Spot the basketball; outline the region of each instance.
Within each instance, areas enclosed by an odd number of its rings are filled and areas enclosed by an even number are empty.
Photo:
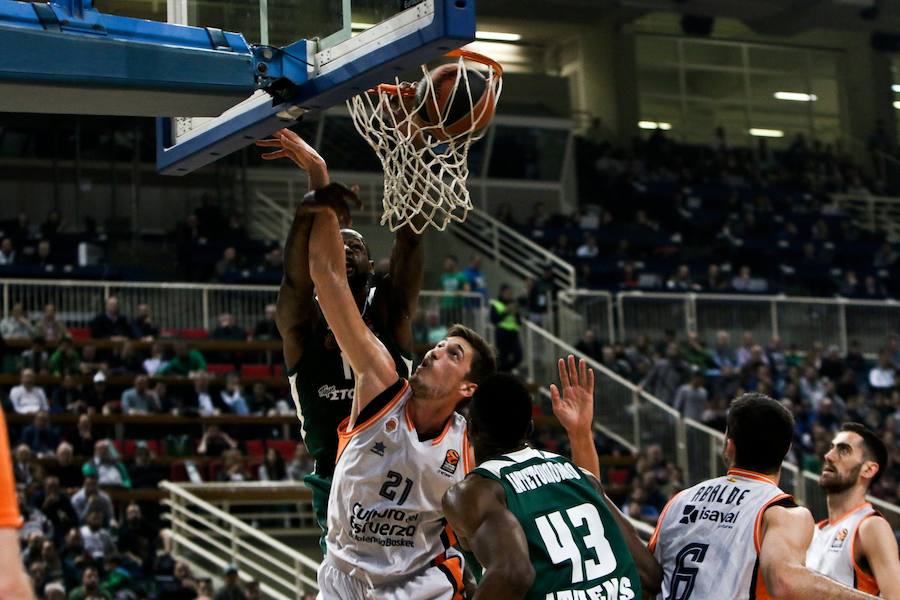
[[[485,76],[475,70],[467,68],[460,75],[460,66],[457,62],[440,66],[421,79],[416,88],[416,105],[421,106],[418,116],[424,127],[437,126],[428,132],[440,139],[452,139],[473,129],[477,131],[485,128],[490,122],[494,115],[496,101],[493,89],[489,86]],[[433,93],[428,90],[433,86]]]

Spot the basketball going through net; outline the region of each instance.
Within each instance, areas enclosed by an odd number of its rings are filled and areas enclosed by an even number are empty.
[[[420,234],[429,224],[441,231],[452,221],[463,222],[472,206],[466,183],[468,175],[467,157],[471,144],[482,137],[494,114],[502,87],[502,68],[496,61],[467,50],[454,50],[446,56],[457,60],[430,70],[423,64],[423,77],[418,84],[400,83],[384,84],[348,100],[348,107],[357,129],[379,156],[384,170],[383,223],[393,232],[407,224]]]

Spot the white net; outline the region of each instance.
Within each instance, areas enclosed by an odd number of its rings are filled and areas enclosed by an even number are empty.
[[[454,51],[447,56],[457,57],[455,81],[443,106],[462,106],[467,116],[450,124],[450,110],[436,111],[440,117],[431,121],[423,116],[429,108],[439,106],[437,91],[429,69],[422,65],[423,79],[417,86],[396,80],[394,85],[382,85],[350,99],[347,104],[357,130],[368,142],[381,160],[384,172],[384,188],[382,225],[387,224],[392,232],[408,224],[418,234],[430,225],[442,232],[451,221],[462,222],[473,207],[466,184],[468,176],[468,152],[471,145],[482,137],[493,114],[502,89],[502,69],[495,61],[467,51]],[[470,79],[469,72],[475,64],[484,78],[483,90]]]

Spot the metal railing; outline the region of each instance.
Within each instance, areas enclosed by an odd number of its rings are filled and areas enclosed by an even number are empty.
[[[559,291],[558,295],[559,335],[563,340],[577,340],[586,329],[593,329],[598,339],[606,343],[615,343],[617,340],[615,328],[615,302],[614,297],[610,292],[571,289]]]
[[[890,241],[900,241],[900,198],[894,197],[877,196],[869,194],[831,194],[830,198],[834,206],[853,219],[858,226],[869,231],[886,233]],[[897,171],[896,159],[892,159],[893,163],[892,168]]]
[[[317,590],[316,573],[319,565],[316,561],[286,545],[224,510],[201,498],[195,493],[200,486],[189,484],[175,484],[164,480],[159,487],[169,493],[163,503],[168,509],[173,554],[191,564],[194,568],[211,573],[221,572],[229,563],[236,565],[242,577],[258,581],[264,596],[278,600],[301,600],[307,592]],[[231,488],[240,489],[255,484],[229,484]]]
[[[239,326],[250,328],[264,317],[265,305],[276,302],[279,286],[132,282],[6,279],[0,283],[3,312],[6,316],[14,303],[22,303],[29,317],[35,321],[40,319],[45,304],[55,304],[58,319],[70,327],[87,327],[92,319],[104,309],[105,299],[111,295],[118,296],[120,313],[128,316],[133,315],[140,303],[150,305],[154,322],[164,329],[214,329],[217,324],[217,315],[230,312]],[[419,300],[419,312],[424,316],[433,312],[450,322],[460,322],[483,333],[486,319],[484,297],[476,292],[461,292],[452,294],[442,291],[422,290]]]

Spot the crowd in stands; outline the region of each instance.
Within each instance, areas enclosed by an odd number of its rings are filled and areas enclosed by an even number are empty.
[[[684,145],[670,141],[661,129],[627,149],[588,138],[578,138],[577,153],[579,208],[575,214],[551,214],[542,203],[536,204],[526,219],[517,218],[509,204],[502,204],[494,215],[576,266],[581,287],[620,290],[653,290],[734,293],[780,293],[874,299],[900,296],[900,253],[882,234],[861,229],[832,204],[829,193],[887,193],[879,179],[870,178],[837,146],[811,142],[799,134],[786,151],[771,151],[763,137],[755,149],[731,146],[720,127],[709,146]]]
[[[891,464],[872,488],[872,494],[896,505],[900,500],[900,388],[900,336],[889,335],[875,360],[868,360],[854,341],[845,354],[836,346],[824,347],[819,342],[803,350],[778,338],[757,341],[748,331],[735,341],[727,331],[718,331],[714,339],[705,340],[694,332],[680,339],[672,332],[667,332],[663,339],[654,340],[641,336],[627,343],[610,344],[599,340],[593,331],[587,330],[576,344],[577,349],[619,375],[639,385],[686,417],[721,431],[725,430],[725,417],[730,400],[745,392],[760,392],[780,400],[794,415],[796,423],[795,440],[788,459],[804,470],[819,474],[833,435],[845,421],[861,422],[881,435],[891,453]],[[683,477],[672,464],[649,467],[657,484],[636,493],[651,497],[670,484],[664,471],[682,481]],[[644,476],[638,468],[630,484]],[[657,462],[655,455],[645,458],[651,464]]]

